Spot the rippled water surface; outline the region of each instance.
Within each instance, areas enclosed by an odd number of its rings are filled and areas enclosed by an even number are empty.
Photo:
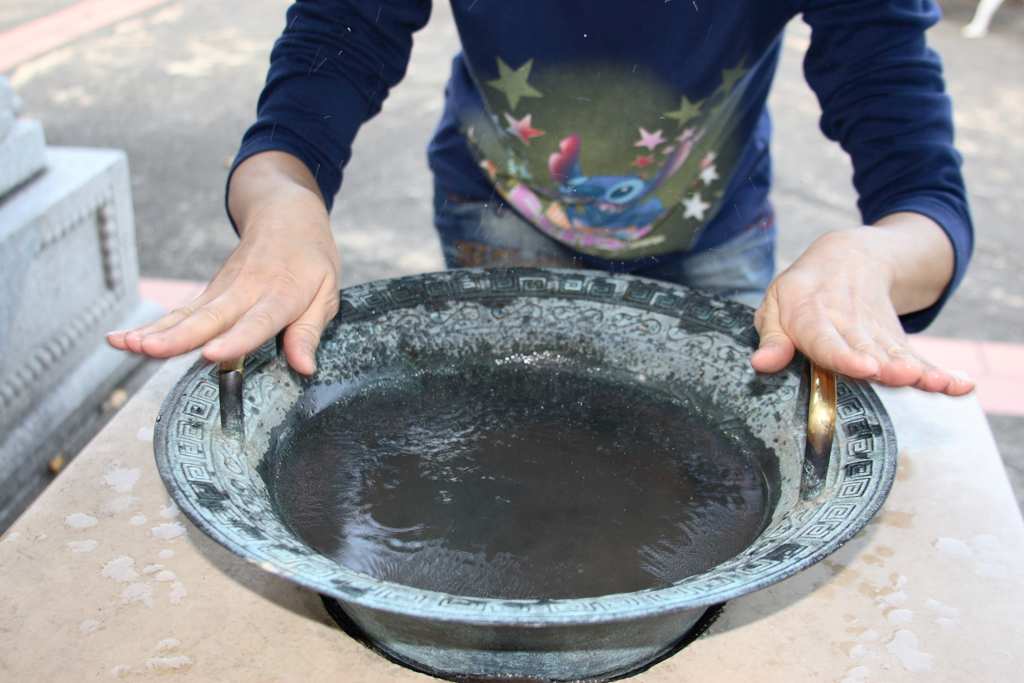
[[[588,597],[659,587],[710,568],[743,550],[763,527],[766,488],[762,476],[737,453],[734,445],[675,399],[635,381],[612,380],[567,364],[509,360],[454,374],[423,375],[414,381],[382,381],[343,399],[314,417],[300,435],[280,447],[271,476],[271,489],[291,526],[317,550],[354,570],[408,586],[466,596],[511,599],[558,599]]]

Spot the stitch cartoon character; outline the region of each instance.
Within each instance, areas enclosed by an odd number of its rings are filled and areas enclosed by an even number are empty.
[[[646,227],[663,213],[664,208],[659,198],[652,197],[644,201],[681,167],[688,157],[694,145],[701,137],[702,133],[681,141],[652,180],[633,174],[622,176],[589,176],[582,173],[579,163],[580,135],[568,136],[559,142],[559,151],[549,155],[548,166],[552,178],[561,184],[552,199],[564,203],[567,218],[574,224],[613,231],[633,227]]]

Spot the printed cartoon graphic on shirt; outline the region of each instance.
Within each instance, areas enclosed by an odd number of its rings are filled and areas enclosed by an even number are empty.
[[[572,135],[559,142],[559,151],[549,155],[548,169],[552,178],[561,183],[556,192],[550,193],[540,186],[535,190],[566,207],[564,211],[570,225],[603,229],[624,239],[638,239],[648,232],[653,223],[665,211],[660,198],[651,196],[686,160],[694,144],[700,136],[691,134],[674,149],[650,182],[644,176],[633,174],[623,176],[587,175],[582,172],[579,163],[580,135]]]
[[[493,184],[506,201],[544,232],[576,250],[604,258],[631,259],[653,254],[684,250],[717,211],[741,147],[731,136],[736,130],[738,105],[746,83],[744,62],[723,72],[720,86],[707,97],[694,101],[634,67],[603,64],[538,70],[531,59],[515,68],[497,58],[498,78],[477,83],[487,109],[463,116],[463,132]]]

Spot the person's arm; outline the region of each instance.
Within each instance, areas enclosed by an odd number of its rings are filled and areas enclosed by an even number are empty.
[[[913,386],[926,391],[960,395],[970,392],[974,383],[961,379],[919,357],[908,343],[899,317],[930,308],[943,296],[954,272],[954,251],[945,231],[928,217],[904,211],[881,218],[875,225],[829,232],[816,241],[771,283],[764,301],[755,314],[755,322],[761,338],[760,347],[750,360],[756,371],[777,373],[792,360],[796,348],[823,366],[855,378],[872,379],[889,386]]]
[[[285,352],[289,363],[303,375],[315,371],[314,353],[323,328],[337,310],[340,263],[328,216],[358,126],[378,112],[390,88],[403,78],[412,46],[412,33],[426,23],[430,12],[430,0],[382,0],[378,3],[338,0],[299,0],[287,10],[287,28],[274,46],[266,85],[260,97],[257,121],[247,132],[230,174],[226,204],[242,241],[199,298],[149,325],[108,334],[108,341],[117,348],[162,358],[177,355],[201,347],[208,361],[230,360],[255,349],[285,327]]]
[[[242,240],[201,297],[153,323],[108,335],[108,341],[117,348],[160,358],[176,356],[202,346],[204,357],[212,361],[228,361],[250,352],[287,326],[284,341],[287,360],[298,371],[307,375],[315,371],[314,353],[323,329],[337,311],[340,262],[324,200],[312,175],[302,161],[284,152],[270,151],[248,157],[234,172],[228,194],[229,209]]]
[[[920,331],[932,321],[964,275],[973,245],[973,232],[953,136],[951,104],[945,93],[939,57],[926,46],[924,31],[941,17],[937,6],[929,0],[807,0],[802,5],[804,19],[812,28],[812,40],[804,62],[805,73],[822,106],[821,130],[850,153],[864,226],[825,234],[772,283],[755,319],[763,342],[751,361],[755,369],[768,372],[781,369],[798,349],[824,366],[854,377],[873,379],[892,386],[910,386],[957,395],[967,393],[973,386],[915,356],[904,333]]]
[[[940,57],[927,46],[925,32],[941,18],[940,8],[931,0],[805,0],[802,15],[813,31],[804,63],[805,77],[817,96],[822,110],[821,131],[850,155],[863,225],[872,226],[887,215],[910,211],[928,217],[945,231],[954,253],[953,273],[947,287],[931,306],[902,317],[905,330],[918,333],[930,324],[965,275],[973,247],[973,229],[960,167],[963,160],[954,147],[952,103],[946,93]]]

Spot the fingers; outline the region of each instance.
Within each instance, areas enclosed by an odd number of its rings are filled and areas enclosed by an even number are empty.
[[[751,358],[751,364],[758,372],[779,372],[790,363],[797,348],[823,367],[851,376],[862,378],[874,377],[879,371],[880,363],[876,359],[852,346],[826,314],[816,306],[804,304],[795,308],[793,313],[787,315],[788,323],[783,321],[782,309],[779,300],[778,288],[773,285],[768,291],[762,304],[755,313],[755,323],[760,335],[759,349]]]
[[[803,334],[809,339],[800,341],[800,345],[807,349],[806,354],[822,366],[848,376],[863,379],[877,378],[881,376],[883,367],[888,363],[884,353],[870,353],[877,350],[872,343],[860,339],[847,337],[829,321],[825,320]]]
[[[921,379],[909,385],[924,391],[945,394],[951,396],[961,396],[971,392],[974,388],[974,382],[970,379],[958,377],[947,370],[936,366],[921,356],[904,339],[905,347],[922,367]],[[882,382],[893,387],[899,385]]]
[[[755,313],[755,327],[759,330],[760,339],[759,348],[753,355],[750,362],[756,371],[767,373],[779,372],[791,362],[796,351],[796,347],[781,325],[776,290],[772,287],[766,294],[765,299]]]
[[[966,395],[975,389],[975,383],[971,379],[953,376],[952,381],[942,392],[947,395],[956,397]]]
[[[212,361],[227,361],[253,351],[298,317],[310,303],[310,296],[305,294],[303,284],[288,272],[282,272],[266,280],[254,295],[245,297],[241,307],[237,307],[237,300],[241,293],[247,290],[244,278],[211,304],[212,314],[207,318],[199,316],[201,312],[179,325],[175,332],[184,336],[204,338],[208,340],[203,346],[203,356]]]
[[[816,341],[809,355],[821,363],[845,375],[862,379],[869,379],[890,387],[913,387],[924,391],[957,396],[969,393],[973,388],[973,382],[956,377],[946,370],[938,367],[922,357],[911,347],[902,331],[895,335],[887,329],[878,328],[871,330],[862,326],[844,330],[841,334],[837,328]],[[859,362],[866,356],[878,364],[875,373],[869,373],[866,365]]]
[[[153,357],[162,358],[170,357],[186,353],[202,346],[210,339],[222,333],[243,316],[249,306],[248,301],[236,291],[229,290],[207,303],[192,309],[188,315],[166,329],[139,331],[137,345],[139,352]],[[135,334],[130,334],[129,338],[133,343]]]
[[[823,354],[832,368],[843,374],[860,379],[872,379],[891,386],[905,386],[914,384],[922,377],[923,369],[911,353],[897,342],[891,330],[878,325],[872,319],[859,323],[847,324],[842,330],[833,325],[825,325],[824,340],[819,340],[811,349],[811,354],[818,354],[821,347],[828,348]]]
[[[797,349],[819,365],[846,376],[873,381],[892,387],[912,386],[920,390],[958,396],[973,390],[973,382],[956,377],[919,356],[909,344],[895,311],[883,291],[872,294],[831,286],[836,280],[827,276],[816,279],[808,278],[805,273],[784,272],[772,283],[755,315],[755,324],[760,336],[759,349],[751,356],[751,365],[759,372],[778,372],[790,363]]]
[[[245,292],[252,288],[237,287],[238,280],[230,270],[218,275],[204,293],[192,302],[173,311],[155,322],[120,332],[112,333],[107,339],[116,347],[157,358],[167,358],[194,350],[227,328],[242,315],[249,306],[252,295]]]
[[[297,371],[308,376],[316,370],[315,353],[323,329],[337,312],[339,302],[337,289],[332,278],[324,278],[312,301],[307,303],[299,288],[283,286],[273,295],[262,298],[250,308],[228,329],[207,343],[203,348],[203,356],[208,360],[218,362],[231,360],[256,349],[280,330],[285,328],[284,343],[285,355],[290,365]]]
[[[216,297],[210,287],[204,293],[191,302],[174,310],[153,322],[127,329],[107,333],[107,342],[118,349],[160,358],[165,358],[176,354],[172,352],[161,351],[159,343],[155,345],[149,340],[144,346],[144,341],[161,334],[173,328],[194,314]],[[184,353],[197,347],[193,346],[177,353]]]
[[[221,362],[231,360],[251,352],[285,328],[285,353],[290,365],[303,374],[310,375],[316,370],[315,353],[322,331],[338,310],[339,301],[335,278],[324,277],[312,300],[307,303],[302,283],[286,275],[267,285],[254,298],[246,293],[252,289],[236,279],[218,295],[211,292],[151,323],[134,328],[108,333],[108,341],[116,348],[157,358],[167,358],[203,347],[203,355],[208,361]]]
[[[258,259],[255,264],[226,265],[203,294],[192,303],[175,310],[157,321],[136,328],[111,333],[107,339],[116,348],[159,358],[171,357],[202,347],[205,359],[217,362],[232,360],[256,349],[282,329],[286,328],[285,349],[289,363],[302,374],[311,374],[316,368],[314,355],[322,330],[338,310],[338,268],[336,250],[327,252],[327,257],[317,259],[315,249],[298,251],[299,258],[288,261],[268,263],[267,259]]]
[[[337,288],[332,285],[327,287],[326,283],[318,293],[313,305],[286,329],[284,339],[284,350],[289,363],[298,373],[311,376],[316,370],[315,350],[319,344],[321,335],[327,324],[337,313],[340,304]]]
[[[786,335],[778,321],[762,322],[761,346],[751,359],[752,366],[759,372],[777,372],[784,368],[792,359],[795,348],[799,348],[803,353],[821,366],[850,377],[875,381],[885,386],[898,387],[910,386],[925,391],[957,396],[965,395],[974,389],[972,380],[957,377],[919,356],[905,340],[899,342],[889,339],[890,335],[881,331],[874,338],[862,327],[841,332],[833,324],[823,323],[812,329],[807,329],[796,344]]]

